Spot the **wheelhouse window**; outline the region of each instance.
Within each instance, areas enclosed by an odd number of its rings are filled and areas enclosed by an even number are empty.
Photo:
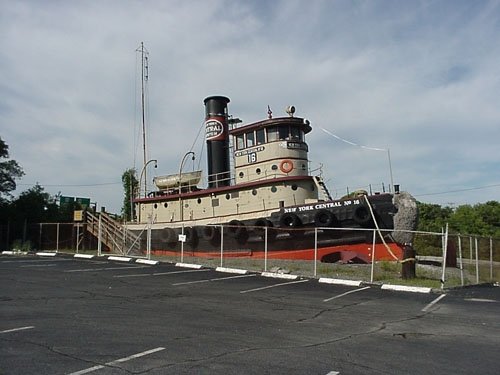
[[[303,140],[302,133],[299,127],[297,126],[291,126],[290,128],[290,132],[291,140],[297,141],[301,141]]]
[[[242,134],[236,136],[236,147],[239,151],[239,149],[243,149],[245,147],[244,140],[244,135]]]
[[[287,125],[283,125],[278,127],[279,136],[279,140],[285,140],[289,139],[289,126]]]
[[[276,141],[279,139],[278,136],[278,130],[276,126],[272,126],[267,128],[267,138],[268,142],[271,142]]]
[[[265,129],[258,129],[256,132],[256,143],[257,145],[264,144],[265,142]]]
[[[255,145],[255,136],[254,132],[248,132],[250,133],[246,133],[246,137],[247,147],[251,147]]]

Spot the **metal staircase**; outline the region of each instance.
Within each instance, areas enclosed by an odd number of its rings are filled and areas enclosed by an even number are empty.
[[[107,214],[103,212],[95,214],[87,211],[85,216],[86,226],[87,230],[109,249],[110,253],[115,253],[123,255],[141,255],[141,241],[140,237],[127,230],[122,224],[113,219]]]
[[[314,181],[316,186],[318,190],[318,199],[328,201],[333,200],[328,189],[327,188],[321,176],[314,176]]]

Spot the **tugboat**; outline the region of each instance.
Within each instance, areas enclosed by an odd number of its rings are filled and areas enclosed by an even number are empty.
[[[182,172],[183,158],[179,172],[153,178],[157,190],[134,200],[135,222],[128,225],[128,229],[138,234],[147,227],[151,230],[151,252],[158,254],[175,254],[185,250],[196,256],[215,256],[223,249],[225,256],[262,257],[285,259],[316,259],[326,262],[354,260],[364,262],[371,260],[375,229],[377,241],[375,259],[397,260],[402,258],[404,244],[397,241],[394,230],[414,230],[412,221],[396,219],[398,215],[417,215],[413,197],[406,193],[378,193],[371,195],[362,190],[340,199],[332,198],[321,176],[309,173],[307,134],[313,131],[309,120],[295,116],[295,107],[287,107],[287,116],[274,118],[270,109],[266,119],[245,125],[228,114],[229,97],[212,96],[205,98],[205,136],[208,166],[208,186],[199,188],[203,171]],[[405,209],[399,212],[398,207],[403,196]]]

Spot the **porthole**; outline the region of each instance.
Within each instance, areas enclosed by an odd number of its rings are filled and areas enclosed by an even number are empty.
[[[231,197],[229,193],[228,192],[225,196],[225,197],[228,201]]]
[[[261,169],[259,168],[257,168],[256,171],[257,174],[260,174],[261,173]]]
[[[295,184],[294,184],[291,186],[292,190],[296,191],[298,188],[299,187]]]
[[[155,202],[154,207],[156,210],[158,207],[158,206]]]
[[[277,187],[276,186],[272,186],[271,188],[271,192],[276,193],[277,191]]]
[[[271,169],[273,170],[277,170],[278,168],[278,166],[276,165],[272,165]]]
[[[168,207],[168,203],[166,201],[163,206],[165,207],[163,208],[167,208]]]
[[[257,190],[255,189],[252,190],[252,195],[255,195],[253,196],[257,195]]]
[[[243,172],[240,172],[239,175],[240,178],[243,178],[244,174]]]
[[[201,204],[201,198],[198,198],[197,201],[198,204]]]
[[[306,170],[306,165],[304,164],[302,164],[302,170]]]

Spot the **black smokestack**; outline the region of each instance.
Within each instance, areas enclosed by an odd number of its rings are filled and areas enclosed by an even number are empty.
[[[230,102],[229,98],[221,96],[211,96],[204,99],[205,109],[205,123],[207,147],[208,175],[208,179],[209,187],[230,186],[230,181],[229,148],[227,115],[227,104]]]

